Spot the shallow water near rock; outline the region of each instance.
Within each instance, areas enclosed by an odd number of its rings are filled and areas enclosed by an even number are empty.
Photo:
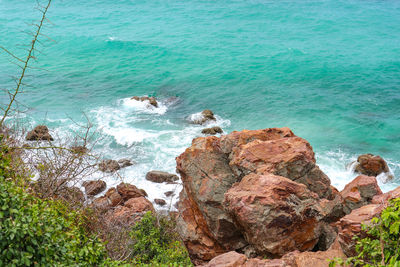
[[[237,130],[288,126],[298,135],[309,141],[316,152],[317,163],[329,176],[333,184],[340,189],[355,176],[347,166],[361,154],[368,153],[378,154],[387,160],[396,179],[383,184],[384,176],[380,179],[383,192],[399,186],[400,166],[400,28],[400,1],[336,1],[330,0],[238,1],[118,1],[100,0],[95,2],[53,1],[48,17],[54,25],[45,27],[44,33],[56,42],[45,41],[35,66],[45,69],[30,70],[26,82],[34,86],[20,96],[20,102],[33,109],[21,117],[27,126],[45,123],[56,136],[77,130],[70,118],[78,122],[85,122],[84,112],[103,135],[95,150],[106,158],[118,159],[127,158],[137,163],[121,170],[123,179],[145,189],[151,198],[165,198],[164,191],[179,190],[179,185],[154,184],[145,180],[145,174],[152,169],[175,173],[175,159],[205,127],[219,126],[226,132]],[[20,31],[32,28],[24,23],[39,18],[34,1],[0,0],[0,44],[24,58],[24,52],[17,44],[29,44],[30,37]],[[13,87],[11,76],[18,73],[17,67],[10,63],[6,53],[0,53],[0,87]],[[201,126],[190,122],[204,109],[214,110],[217,120]],[[130,98],[136,95],[154,95],[161,101],[158,109]],[[119,178],[108,177],[108,186],[119,184]]]

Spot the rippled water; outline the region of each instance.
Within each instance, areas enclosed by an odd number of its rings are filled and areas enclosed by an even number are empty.
[[[44,40],[36,66],[46,70],[30,70],[27,82],[36,86],[20,97],[21,102],[32,108],[25,119],[29,124],[46,123],[56,132],[61,133],[70,130],[73,124],[68,118],[83,122],[85,112],[104,136],[97,150],[105,157],[116,158],[127,157],[139,163],[121,172],[125,179],[147,189],[151,197],[158,196],[175,186],[148,184],[143,177],[148,170],[157,169],[173,172],[175,168],[175,158],[188,146],[193,138],[201,135],[202,127],[191,124],[188,117],[208,107],[218,115],[217,123],[226,131],[288,126],[298,135],[308,140],[316,151],[318,163],[339,188],[354,177],[345,167],[361,153],[377,153],[387,160],[396,177],[394,181],[382,185],[385,191],[398,186],[400,171],[400,1],[332,0],[248,1],[204,0],[122,1],[100,0],[94,1],[54,0],[48,15],[53,25],[47,24],[44,33],[56,42]],[[18,44],[29,44],[29,36],[20,31],[32,29],[27,23],[40,16],[34,9],[35,1],[0,0],[0,44],[23,56],[24,52]],[[5,53],[0,53],[0,84],[6,87],[13,85],[10,76],[19,73]],[[154,95],[162,101],[159,109],[150,109],[141,103],[128,99],[134,95]],[[118,183],[117,179],[110,178],[109,184]]]

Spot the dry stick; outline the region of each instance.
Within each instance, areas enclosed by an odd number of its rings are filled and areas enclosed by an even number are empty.
[[[32,56],[34,49],[35,51],[35,45],[36,43],[45,19],[47,11],[50,6],[52,0],[49,0],[46,7],[45,8],[42,13],[42,17],[38,26],[36,27],[38,28],[35,34],[27,57],[25,61],[24,62],[24,67],[22,68],[22,72],[21,74],[14,93],[12,94],[12,98],[9,103],[0,122],[0,129],[3,125],[4,121],[8,115],[12,105],[13,104],[22,84],[22,81],[25,75],[25,72],[28,67],[28,64],[31,58],[35,58]],[[7,50],[1,47],[5,51],[10,54]],[[14,58],[15,58],[19,60],[20,59],[14,56]]]

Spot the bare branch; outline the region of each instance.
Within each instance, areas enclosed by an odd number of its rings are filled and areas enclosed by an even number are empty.
[[[40,21],[39,26],[33,39],[31,43],[31,47],[29,51],[28,55],[25,61],[24,62],[24,66],[15,90],[12,98],[5,111],[3,116],[0,121],[0,127],[2,127],[4,122],[4,121],[8,115],[15,100],[20,90],[21,85],[30,60],[32,58],[32,54],[35,48],[35,45],[38,39],[39,34],[46,16],[46,14],[50,6],[52,0],[48,0],[47,5],[43,11],[41,20]]]

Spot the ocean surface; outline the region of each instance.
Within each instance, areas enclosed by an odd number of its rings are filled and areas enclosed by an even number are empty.
[[[102,0],[91,1],[53,0],[36,55],[37,61],[27,74],[25,92],[18,97],[21,109],[30,108],[19,117],[28,128],[40,123],[48,125],[54,135],[63,136],[76,130],[76,123],[84,123],[86,114],[102,137],[95,149],[104,158],[128,158],[138,163],[121,171],[122,179],[145,189],[151,197],[163,197],[163,192],[175,189],[179,192],[179,186],[148,183],[143,177],[151,169],[175,172],[175,157],[184,151],[194,137],[201,136],[201,127],[191,123],[190,117],[205,109],[213,109],[218,119],[216,123],[226,131],[288,126],[298,135],[309,141],[316,152],[317,162],[339,189],[356,176],[347,167],[359,154],[372,153],[380,155],[387,160],[396,179],[385,183],[379,178],[384,192],[400,186],[400,0],[275,0],[221,0],[217,1],[205,0],[120,1]],[[31,42],[28,32],[33,30],[32,22],[40,18],[40,13],[35,9],[36,0],[0,0],[0,45],[25,58],[24,48]],[[11,56],[0,50],[0,88],[14,87],[12,78],[20,73]],[[136,95],[155,95],[161,103],[159,108],[152,108],[129,98]],[[120,182],[118,177],[106,177],[109,187]],[[4,101],[8,98],[3,92],[0,100]]]

